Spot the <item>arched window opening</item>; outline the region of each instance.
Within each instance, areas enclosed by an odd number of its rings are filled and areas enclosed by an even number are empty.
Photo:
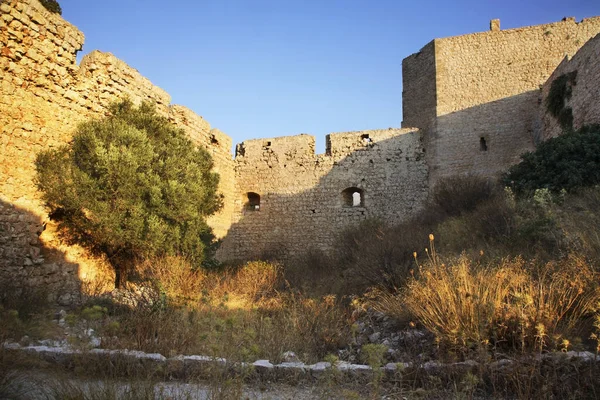
[[[364,207],[364,190],[354,187],[350,187],[342,191],[342,195],[343,205],[346,207]]]
[[[250,211],[259,211],[260,209],[260,195],[256,193],[252,192],[248,192],[247,195],[246,209]]]

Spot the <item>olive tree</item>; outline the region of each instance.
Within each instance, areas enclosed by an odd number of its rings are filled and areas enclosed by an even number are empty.
[[[139,258],[161,255],[182,255],[198,266],[211,264],[215,238],[205,219],[221,207],[221,198],[217,193],[218,175],[212,171],[212,160],[208,152],[193,145],[184,132],[156,113],[155,108],[147,102],[136,108],[131,101],[125,100],[111,105],[107,117],[81,123],[70,143],[61,147],[41,152],[36,159],[36,183],[52,217],[59,221],[59,228],[70,239],[107,255],[116,272],[118,286],[125,282],[129,266]]]

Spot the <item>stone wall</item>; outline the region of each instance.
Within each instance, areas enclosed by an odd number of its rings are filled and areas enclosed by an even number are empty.
[[[572,91],[571,98],[565,102],[565,107],[570,107],[573,112],[573,128],[578,129],[585,125],[600,124],[600,33],[584,45],[572,58],[566,57],[542,87],[542,100],[540,106],[541,136],[544,140],[561,134],[563,130],[555,117],[547,111],[546,103],[552,82],[560,76],[576,71],[575,84],[570,87]]]
[[[437,115],[436,84],[435,41],[432,41],[424,47],[417,53],[411,55],[403,60],[402,65],[403,90],[402,99],[403,120],[402,127],[418,127],[427,131],[434,131],[435,123]]]
[[[391,129],[338,133],[327,136],[327,154],[314,155],[314,136],[305,135],[245,141],[237,147],[236,164],[236,211],[231,228],[220,250],[221,257],[228,259],[249,259],[264,256],[275,256],[285,259],[291,255],[300,254],[311,248],[330,250],[338,232],[344,228],[370,218],[378,218],[393,223],[405,220],[420,210],[428,194],[427,173],[420,133],[415,129]],[[362,192],[362,200],[354,207],[351,191]],[[256,195],[260,196],[260,203],[257,208]]]
[[[428,127],[428,120],[416,119],[414,108],[405,109],[404,121],[426,130],[425,139],[432,183],[442,176],[469,173],[493,175],[517,162],[521,153],[534,148],[534,132],[539,129],[538,110],[540,94],[539,89],[566,55],[572,55],[588,40],[600,32],[600,17],[594,17],[578,23],[571,17],[560,22],[501,31],[497,25],[490,31],[440,39],[436,39],[422,50],[430,54],[432,46],[435,54],[435,108],[437,119],[433,128]],[[405,60],[403,72],[406,80],[412,81],[411,71],[420,69],[418,58],[413,55]],[[430,83],[419,83],[426,98],[431,98]]]
[[[66,248],[50,233],[52,229],[38,235],[48,223],[46,214],[33,183],[35,156],[39,151],[65,144],[71,137],[78,123],[90,118],[105,116],[107,104],[127,96],[137,103],[146,100],[154,102],[159,112],[187,131],[196,145],[205,147],[213,155],[216,169],[222,176],[221,190],[228,206],[210,220],[218,236],[226,235],[232,212],[229,199],[233,189],[233,161],[230,153],[231,139],[219,131],[211,128],[205,120],[184,107],[170,105],[170,96],[110,53],[93,52],[85,56],[80,65],[76,65],[76,54],[82,47],[85,37],[78,29],[57,15],[49,12],[36,0],[7,0],[0,3],[0,126],[2,130],[0,149],[0,278],[28,277],[29,281],[46,287],[66,303],[76,298],[69,299],[69,293],[76,297],[76,290],[82,280],[96,275],[93,271],[97,260],[82,253],[81,249]],[[77,260],[69,260],[70,253],[79,255]]]
[[[555,135],[556,123],[540,112],[552,79],[575,69],[579,72],[569,105],[573,107],[576,128],[583,123],[600,122],[598,97],[600,38],[590,42],[570,60],[562,61],[565,55],[573,55],[589,39],[600,32],[600,18],[591,18],[578,23],[571,19],[551,24],[501,31],[497,20],[491,24],[491,31],[435,40],[403,61],[403,128],[329,134],[326,154],[315,155],[315,138],[307,135],[245,141],[237,146],[235,161],[230,155],[231,139],[186,107],[170,105],[170,96],[110,53],[91,52],[77,66],[76,55],[82,48],[84,36],[76,27],[44,9],[37,0],[5,0],[0,3],[0,251],[0,281],[29,282],[45,287],[62,303],[76,302],[80,287],[106,278],[106,261],[91,256],[78,246],[67,246],[57,238],[54,225],[48,219],[33,183],[35,155],[41,150],[68,143],[77,125],[86,119],[104,116],[109,103],[128,95],[136,104],[146,99],[155,103],[159,112],[185,131],[196,145],[206,148],[213,156],[215,169],[220,175],[225,207],[208,221],[223,242],[218,255],[223,260],[250,259],[268,255],[286,258],[313,248],[330,250],[339,231],[369,218],[379,218],[391,224],[408,219],[423,207],[431,185],[442,176],[471,172],[491,176],[518,161],[520,153],[533,148],[535,139]]]

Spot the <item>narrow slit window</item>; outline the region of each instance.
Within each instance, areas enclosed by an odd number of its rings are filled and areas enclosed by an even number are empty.
[[[480,151],[487,151],[488,149],[487,143],[485,137],[481,137],[480,140]]]

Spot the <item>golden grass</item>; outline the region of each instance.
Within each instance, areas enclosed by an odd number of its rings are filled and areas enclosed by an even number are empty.
[[[592,315],[600,299],[596,275],[590,265],[580,257],[571,256],[561,261],[540,265],[533,262],[526,263],[522,258],[505,259],[486,265],[479,264],[464,255],[446,264],[440,261],[433,248],[429,260],[402,291],[394,293],[381,292],[375,303],[377,308],[406,319],[406,311],[443,342],[465,348],[480,346],[512,347],[521,351],[535,349],[557,349],[571,343],[575,326],[586,317]]]
[[[193,269],[190,264],[180,258],[168,257],[143,263],[138,268],[137,275],[146,277],[146,284],[151,284],[153,296],[150,302],[134,308],[117,310],[97,321],[93,327],[104,337],[103,346],[118,348],[127,348],[160,353],[166,356],[178,354],[201,354],[227,358],[233,360],[253,361],[264,357],[277,362],[285,351],[294,351],[304,362],[318,361],[327,354],[346,344],[351,335],[349,311],[336,296],[310,298],[283,286],[281,267],[277,264],[262,262],[250,262],[237,269],[210,272]]]

